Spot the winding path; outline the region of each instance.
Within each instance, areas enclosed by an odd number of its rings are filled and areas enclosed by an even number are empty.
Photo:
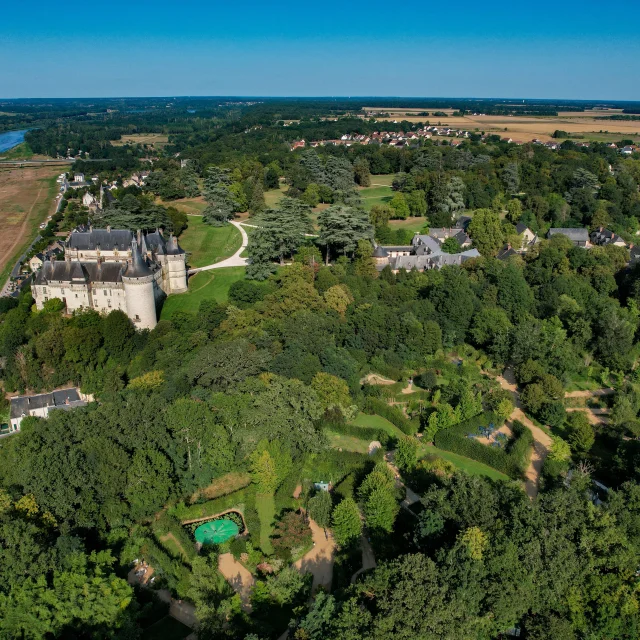
[[[242,238],[242,245],[233,255],[226,259],[213,264],[198,268],[191,269],[188,271],[189,275],[195,274],[199,272],[229,267],[246,266],[248,259],[241,257],[241,255],[248,245],[248,235],[240,222],[231,220],[230,223],[240,231]]]
[[[497,380],[502,389],[509,391],[512,395],[515,408],[509,418],[510,422],[517,420],[526,425],[532,433],[534,440],[534,445],[529,465],[526,471],[525,490],[528,496],[533,499],[537,496],[539,478],[544,461],[548,453],[552,443],[552,438],[546,432],[536,425],[526,416],[522,410],[518,391],[512,368],[507,368],[504,373],[504,376],[490,376]]]
[[[310,518],[309,523],[312,533],[312,538],[314,543],[314,547],[298,561],[292,565],[302,574],[309,572],[313,574],[312,596],[316,593],[319,587],[323,587],[327,592],[330,591],[331,586],[336,545],[332,534],[327,530],[326,535],[324,530],[314,521]]]

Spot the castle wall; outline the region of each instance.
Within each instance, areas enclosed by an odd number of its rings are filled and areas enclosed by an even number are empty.
[[[157,325],[156,304],[156,296],[154,282],[156,277],[154,273],[153,275],[137,278],[123,278],[126,300],[127,314],[134,324],[139,329],[152,329]]]

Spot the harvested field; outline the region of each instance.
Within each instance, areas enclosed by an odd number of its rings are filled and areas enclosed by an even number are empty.
[[[0,282],[4,283],[15,261],[37,234],[39,224],[45,220],[47,216],[55,210],[55,197],[57,190],[56,178],[61,172],[61,167],[42,166],[25,168],[0,168],[0,228],[2,232],[0,236]]]
[[[561,130],[571,134],[584,135],[584,140],[613,141],[623,138],[640,138],[640,121],[622,121],[601,119],[607,116],[615,115],[616,111],[562,112],[557,116],[506,116],[502,115],[472,116],[407,116],[403,114],[427,110],[431,115],[435,109],[426,108],[419,110],[404,109],[394,110],[384,110],[391,116],[375,118],[381,121],[406,120],[410,122],[428,122],[432,125],[448,126],[471,131],[480,131],[497,134],[526,142],[536,138],[545,141],[550,141],[555,130]],[[445,113],[452,113],[451,109],[437,109]]]
[[[157,147],[162,147],[168,143],[168,135],[156,133],[147,133],[143,134],[138,134],[122,135],[120,140],[111,141],[112,146],[122,146],[126,144],[144,144]]]

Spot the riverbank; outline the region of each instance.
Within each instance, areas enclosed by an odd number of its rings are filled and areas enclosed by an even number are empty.
[[[0,155],[1,155],[19,145],[25,142],[25,136],[29,129],[17,130],[0,133]]]

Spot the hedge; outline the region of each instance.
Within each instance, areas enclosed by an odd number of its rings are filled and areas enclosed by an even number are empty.
[[[387,449],[392,439],[384,429],[377,429],[373,427],[362,427],[355,425],[344,423],[338,423],[332,422],[326,424],[326,428],[332,432],[344,435],[351,436],[364,440],[371,441],[377,440]]]
[[[364,402],[363,412],[370,414],[377,414],[385,418],[407,435],[414,435],[418,430],[418,424],[406,418],[401,410],[393,406],[388,405],[387,403],[376,398],[368,397]]]
[[[189,563],[195,558],[196,552],[194,542],[185,531],[180,521],[173,517],[165,513],[156,521],[151,525],[154,533],[158,539],[168,533],[171,533],[178,541],[187,555]],[[158,541],[162,544],[162,540]]]
[[[255,487],[250,486],[230,494],[204,502],[191,505],[186,505],[182,501],[169,509],[169,514],[181,521],[198,519],[215,515],[227,509],[236,508],[240,509],[241,505],[245,505],[252,492],[255,493]]]
[[[529,462],[530,450],[533,443],[533,437],[529,429],[519,421],[514,421],[512,428],[513,435],[505,449],[489,446],[481,443],[472,438],[466,436],[471,433],[476,433],[479,426],[486,426],[490,423],[498,424],[499,420],[495,414],[487,412],[455,426],[437,431],[434,441],[438,448],[456,453],[481,462],[515,479],[522,479]]]

